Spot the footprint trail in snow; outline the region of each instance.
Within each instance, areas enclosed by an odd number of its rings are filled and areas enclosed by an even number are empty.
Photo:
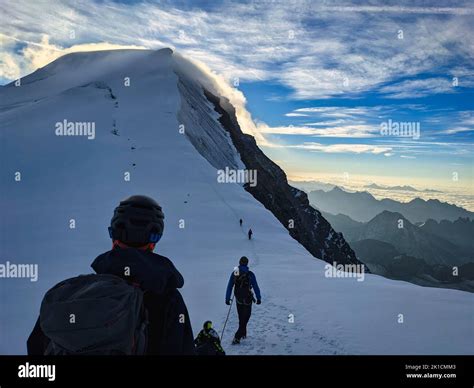
[[[253,355],[276,354],[323,354],[327,355],[338,354],[347,354],[347,352],[337,339],[329,337],[316,329],[308,330],[302,324],[297,322],[291,323],[289,317],[289,310],[284,306],[273,303],[271,299],[258,306],[254,304],[252,308],[252,316],[248,325],[248,337],[244,339],[237,345],[231,345],[233,336],[238,327],[238,318],[234,304],[227,324],[222,345],[228,355]]]

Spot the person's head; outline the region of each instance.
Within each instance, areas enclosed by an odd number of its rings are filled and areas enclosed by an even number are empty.
[[[241,265],[248,266],[249,260],[246,256],[242,256],[239,261],[239,265]]]
[[[164,215],[160,206],[155,200],[149,197],[140,195],[134,195],[124,200],[115,208],[113,218],[112,216],[110,227],[108,228],[110,237],[113,241],[114,246],[125,247],[132,247],[152,251],[162,236],[164,228]]]
[[[212,322],[210,321],[206,321],[205,323],[204,321],[203,327],[204,331],[208,332],[209,331],[212,329]]]

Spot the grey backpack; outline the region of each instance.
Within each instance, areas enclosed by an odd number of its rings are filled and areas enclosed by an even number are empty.
[[[143,291],[117,276],[106,274],[90,274],[68,279],[58,284],[47,292],[41,304],[40,317],[40,325],[44,333],[50,341],[44,354],[51,355],[69,354],[100,355],[116,355],[145,354],[147,341],[147,312],[143,303]]]

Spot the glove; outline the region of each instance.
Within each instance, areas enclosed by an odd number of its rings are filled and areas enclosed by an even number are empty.
[[[261,304],[261,300],[257,300],[256,304],[259,305]]]
[[[226,305],[230,305],[230,300],[227,300],[225,301]]]

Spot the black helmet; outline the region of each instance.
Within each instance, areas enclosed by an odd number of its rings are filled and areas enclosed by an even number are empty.
[[[242,256],[239,261],[239,264],[242,265],[248,265],[249,261],[249,260],[246,256]]]
[[[109,229],[109,235],[114,240],[118,240],[126,244],[129,243],[133,245],[144,245],[158,242],[163,233],[164,227],[164,215],[160,206],[156,201],[149,197],[140,195],[134,195],[120,202],[119,206],[115,208]]]

